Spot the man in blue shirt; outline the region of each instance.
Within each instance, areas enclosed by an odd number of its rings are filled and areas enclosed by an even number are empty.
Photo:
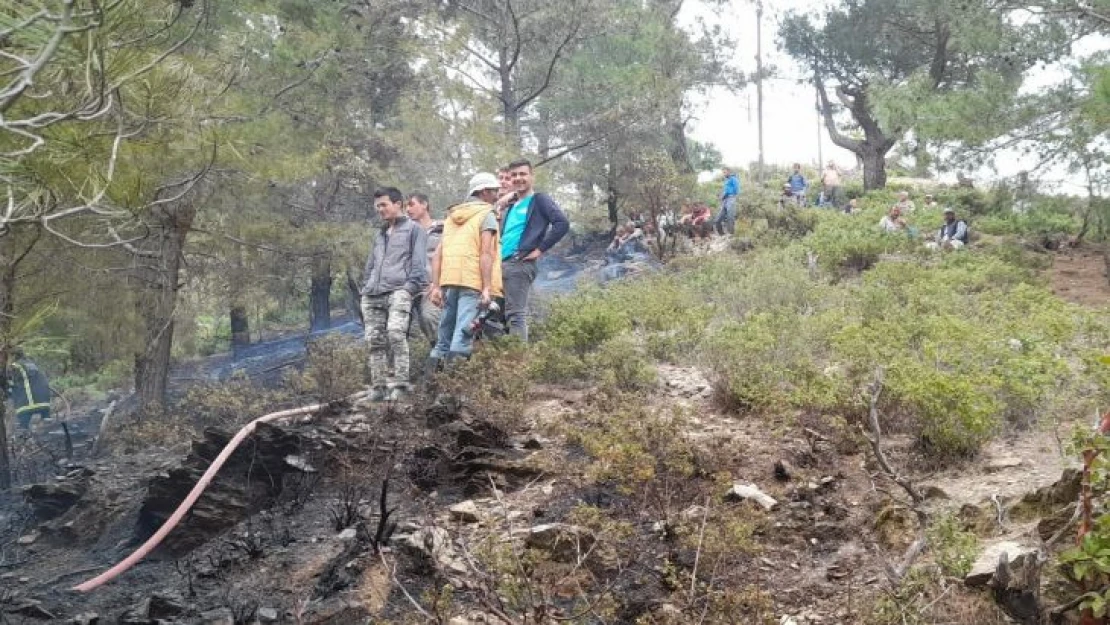
[[[808,184],[804,176],[801,172],[801,165],[795,162],[793,172],[789,177],[787,182],[789,185],[791,193],[795,203],[799,206],[804,206],[808,187]]]
[[[722,236],[726,231],[731,234],[735,234],[735,224],[737,217],[736,201],[741,189],[739,178],[731,168],[725,167],[723,171],[724,175],[724,183],[721,198],[721,208],[713,223],[715,231]]]
[[[557,203],[547,194],[535,192],[532,164],[527,160],[518,160],[508,165],[515,197],[501,215],[501,246],[502,270],[505,300],[505,315],[510,334],[528,342],[527,320],[531,290],[537,273],[536,264],[540,256],[560,241],[569,230],[569,222]]]

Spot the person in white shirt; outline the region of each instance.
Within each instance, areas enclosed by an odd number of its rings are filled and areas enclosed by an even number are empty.
[[[898,233],[907,231],[907,222],[901,216],[901,211],[898,205],[893,205],[888,214],[881,219],[879,225],[884,232],[891,233]]]

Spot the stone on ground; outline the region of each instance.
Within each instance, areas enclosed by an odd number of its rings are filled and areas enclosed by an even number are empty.
[[[1006,554],[1010,562],[1016,562],[1023,557],[1036,557],[1037,550],[1032,547],[1028,547],[1012,540],[1002,540],[989,545],[982,550],[965,579],[965,584],[972,587],[982,587],[989,583],[995,572],[1002,554]]]

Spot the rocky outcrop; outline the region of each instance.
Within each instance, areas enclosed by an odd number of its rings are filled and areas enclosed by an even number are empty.
[[[38,521],[43,522],[52,520],[63,515],[78,502],[87,491],[89,486],[89,479],[94,475],[93,471],[83,468],[79,468],[58,479],[56,483],[29,485],[23,491],[23,496]]]
[[[525,547],[545,551],[555,560],[570,562],[574,562],[585,556],[593,547],[597,538],[588,530],[578,526],[560,523],[552,523],[531,527],[525,539]]]
[[[239,447],[193,507],[189,514],[167,538],[160,549],[171,555],[179,555],[187,552],[234,525],[247,515],[264,507],[280,491],[285,473],[297,472],[296,463],[287,462],[288,457],[301,458],[304,441],[296,434],[281,427],[263,423],[258,425],[254,435]],[[209,428],[201,440],[194,442],[191,452],[182,465],[152,478],[140,510],[136,529],[137,539],[144,540],[156,531],[173,512],[197,482],[202,474],[231,438],[230,434]]]
[[[438,424],[434,431],[435,443],[415,450],[409,465],[409,476],[417,486],[427,490],[435,490],[445,486],[460,487],[465,496],[474,496],[489,490],[491,479],[498,488],[512,490],[536,478],[542,472],[525,461],[530,450],[514,447],[507,433],[491,423],[482,419],[468,417],[452,410],[455,404],[438,399],[429,410],[427,417],[429,425]]]
[[[967,585],[973,587],[982,587],[987,585],[992,579],[999,564],[1003,557],[1014,566],[1020,566],[1024,558],[1036,558],[1037,549],[1030,547],[1024,546],[1014,541],[1004,540],[989,545],[982,550],[964,580]]]

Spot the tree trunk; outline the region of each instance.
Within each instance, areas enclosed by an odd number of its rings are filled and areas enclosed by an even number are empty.
[[[0,373],[7,373],[10,346],[7,341],[11,331],[14,309],[13,295],[14,291],[16,258],[11,232],[6,235],[0,235]],[[11,473],[9,453],[9,436],[7,431],[5,402],[6,396],[6,386],[0,386],[0,491],[5,491],[11,487]]]
[[[234,304],[230,307],[229,314],[231,337],[231,345],[233,350],[250,344],[249,316],[246,305],[240,304]]]
[[[871,190],[884,189],[887,177],[885,156],[886,152],[874,149],[870,149],[865,145],[858,155],[861,159],[863,164],[863,182],[865,190]]]
[[[247,263],[245,256],[246,252],[243,246],[238,246],[233,256],[234,261],[232,277],[228,282],[230,304],[229,308],[230,338],[231,347],[233,351],[250,344],[250,332],[249,315],[246,303]],[[242,232],[236,232],[237,236],[242,237]]]
[[[668,121],[666,129],[669,137],[669,154],[678,171],[685,174],[693,173],[693,168],[690,163],[687,140],[685,133],[685,123],[681,121],[680,113]]]
[[[509,64],[508,51],[504,46],[499,52],[499,67],[498,71],[499,83],[499,97],[502,105],[503,123],[503,131],[507,139],[511,141],[519,152],[522,147],[519,114],[513,84],[512,69]]]
[[[196,213],[195,207],[188,200],[176,204],[159,207],[153,216],[152,236],[145,250],[139,250],[137,277],[143,287],[137,302],[138,311],[143,322],[143,350],[135,355],[135,385],[141,413],[161,412],[165,405],[172,346],[177,297],[180,286],[181,260],[186,239]]]
[[[329,329],[331,324],[330,303],[330,296],[333,279],[331,270],[332,256],[330,252],[324,251],[316,254],[312,261],[312,271],[309,296],[310,300],[310,331],[315,332]]]

